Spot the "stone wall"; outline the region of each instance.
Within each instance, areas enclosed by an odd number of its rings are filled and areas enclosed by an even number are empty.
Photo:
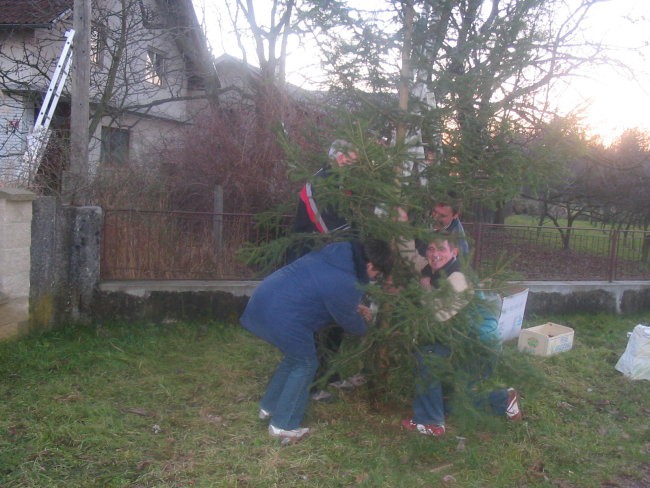
[[[32,218],[32,202],[36,196],[27,190],[6,188],[0,190],[0,339],[17,336],[27,331],[28,327],[28,300],[30,289],[30,257],[31,235],[30,229]]]

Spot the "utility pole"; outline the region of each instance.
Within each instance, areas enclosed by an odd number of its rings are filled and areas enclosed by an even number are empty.
[[[90,69],[90,42],[92,13],[91,8],[91,0],[74,0],[73,13],[73,26],[76,33],[74,44],[73,71],[71,91],[70,153],[68,170],[64,173],[63,190],[63,198],[66,202],[74,204],[82,203],[82,194],[89,177],[88,149],[89,143],[89,91]]]

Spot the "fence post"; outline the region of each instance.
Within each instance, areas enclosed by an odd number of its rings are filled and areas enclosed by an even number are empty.
[[[617,252],[617,248],[619,237],[619,229],[614,229],[611,234],[609,259],[608,263],[607,278],[609,282],[613,282],[615,275],[616,262]]]
[[[473,261],[473,267],[474,271],[478,273],[481,260],[482,231],[482,224],[483,223],[479,222],[475,224],[477,228],[475,236],[475,241],[474,248],[475,246]]]
[[[214,188],[213,199],[213,234],[215,245],[215,251],[220,252],[223,247],[223,190],[222,186],[218,185]]]

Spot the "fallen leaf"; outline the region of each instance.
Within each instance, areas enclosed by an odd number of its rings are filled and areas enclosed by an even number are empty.
[[[150,460],[145,460],[141,461],[137,464],[136,469],[137,471],[141,471],[145,469],[152,464],[152,461]]]
[[[368,473],[364,473],[358,474],[355,478],[357,484],[359,484],[363,483],[367,481],[369,477]]]
[[[443,478],[443,483],[446,485],[450,485],[456,482],[456,480],[454,476],[452,475],[445,475]]]
[[[202,420],[207,423],[214,425],[221,426],[225,425],[223,416],[215,414],[209,413],[206,409],[202,408],[199,413]]]
[[[562,401],[560,402],[558,402],[557,406],[560,408],[567,410],[571,410],[575,408],[574,406],[566,402]]]

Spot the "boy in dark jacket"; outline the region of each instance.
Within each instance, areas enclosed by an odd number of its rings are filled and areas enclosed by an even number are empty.
[[[272,437],[297,440],[308,434],[310,429],[300,427],[308,401],[309,389],[318,367],[318,362],[314,340],[314,333],[334,322],[341,326],[346,332],[363,336],[366,331],[365,321],[369,321],[372,315],[368,307],[360,304],[363,294],[363,285],[382,274],[389,274],[392,266],[392,257],[389,244],[383,241],[369,240],[362,244],[356,241],[333,243],[320,250],[312,252],[275,272],[261,282],[253,294],[240,320],[244,328],[280,349],[284,357],[273,375],[261,400],[259,415],[261,419],[270,419],[269,432]]]
[[[445,304],[435,299],[424,304],[430,308],[437,321],[444,322],[452,318],[469,303],[471,296],[474,292],[462,269],[461,262],[457,259],[458,247],[451,235],[443,233],[432,234],[423,256],[416,252],[414,240],[403,242],[400,247],[400,252],[411,261],[415,269],[420,275],[420,283],[422,287],[429,290],[440,288],[442,280],[446,281],[452,291]],[[452,354],[447,344],[436,343],[420,345],[416,355],[417,371],[416,393],[413,404],[413,417],[402,420],[401,424],[404,429],[438,437],[445,435],[445,417],[443,384],[427,364],[427,355],[434,355],[448,357]],[[522,417],[517,390],[511,388],[491,391],[486,398],[475,398],[477,405],[488,403],[494,413],[505,416],[511,421],[520,421]],[[498,343],[497,320],[487,311],[481,322],[473,324],[476,333],[482,343],[491,348]],[[489,376],[492,366],[486,358],[475,357],[475,364],[466,365],[468,371],[484,377]],[[408,215],[402,209],[398,209],[399,221],[408,221]]]

